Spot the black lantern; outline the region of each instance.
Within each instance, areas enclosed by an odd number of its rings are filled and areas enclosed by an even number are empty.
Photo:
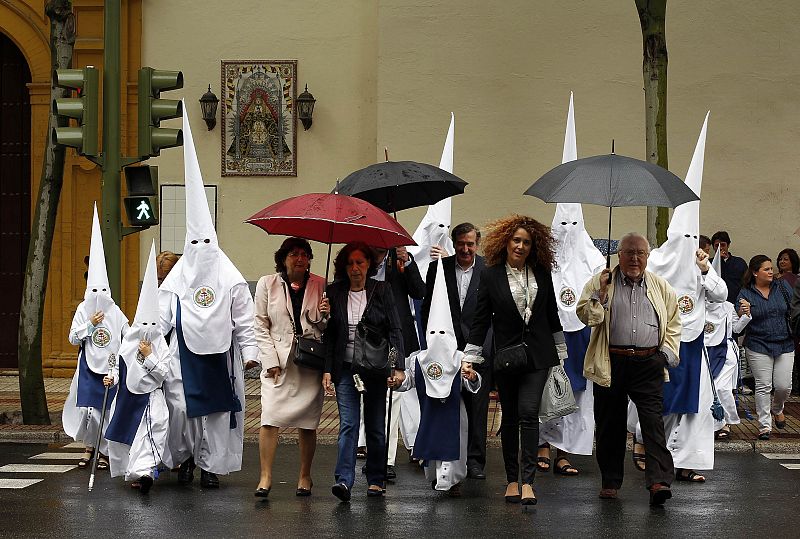
[[[211,90],[210,84],[208,90],[199,100],[200,104],[201,104],[202,116],[206,123],[209,131],[215,127],[216,123],[216,116],[219,100],[215,94]]]
[[[302,123],[305,130],[308,130],[312,124],[312,117],[315,104],[316,101],[312,94],[308,92],[307,84],[304,91],[296,98],[298,116]]]

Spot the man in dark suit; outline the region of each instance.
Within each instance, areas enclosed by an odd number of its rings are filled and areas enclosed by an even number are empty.
[[[432,248],[432,257],[437,256],[441,257],[452,318],[459,349],[463,351],[469,336],[476,305],[481,273],[485,266],[483,257],[476,255],[480,239],[480,232],[472,223],[462,223],[453,228],[451,234],[456,254],[449,257],[444,249],[437,247]],[[473,365],[483,378],[479,393],[462,392],[468,417],[468,456],[467,463],[468,477],[476,479],[485,479],[487,419],[490,391],[492,387],[491,348],[491,331],[484,342],[483,356],[488,362],[481,365]],[[426,292],[422,307],[423,328],[427,325],[433,290],[437,272],[437,265],[440,261],[436,260],[429,265],[426,280]]]

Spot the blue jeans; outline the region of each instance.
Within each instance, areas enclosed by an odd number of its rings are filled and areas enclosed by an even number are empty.
[[[355,479],[356,457],[359,429],[361,393],[356,390],[350,368],[346,367],[341,370],[341,378],[335,388],[340,422],[340,428],[338,436],[338,454],[335,472],[335,483],[343,482],[351,490]],[[384,430],[386,406],[386,387],[385,380],[377,379],[363,379],[366,390],[363,394],[364,402],[364,420],[367,450],[366,473],[368,484],[384,487],[385,459],[385,434]]]

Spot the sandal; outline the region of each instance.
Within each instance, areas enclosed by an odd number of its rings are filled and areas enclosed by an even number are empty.
[[[705,477],[699,474],[692,470],[685,470],[679,469],[676,473],[676,480],[678,481],[698,483],[703,483],[706,481]]]
[[[94,453],[94,448],[86,448],[84,454],[78,462],[78,468],[87,468],[91,461],[93,457]]]
[[[551,465],[551,460],[549,457],[545,457],[539,456],[541,457],[537,457],[536,466],[539,471],[544,472],[549,472]]]
[[[642,453],[633,452],[632,457],[633,463],[635,468],[640,471],[646,471],[646,455]]]
[[[97,464],[97,469],[101,470],[105,470],[109,469],[109,464],[108,457],[102,454],[99,454]]]
[[[558,474],[568,476],[574,476],[579,474],[579,470],[570,464],[569,460],[565,457],[561,457],[556,460],[555,465],[553,469],[554,474]],[[565,464],[558,466],[559,462],[565,462]]]
[[[723,427],[723,428],[716,432],[715,435],[715,439],[720,440],[725,440],[730,438],[731,433],[729,428],[725,427]]]

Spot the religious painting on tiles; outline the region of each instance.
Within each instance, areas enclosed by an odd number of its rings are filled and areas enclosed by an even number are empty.
[[[222,115],[223,120],[222,141],[222,176],[297,176],[296,149],[296,112],[294,104],[296,96],[297,60],[261,60],[257,61],[221,61]]]

